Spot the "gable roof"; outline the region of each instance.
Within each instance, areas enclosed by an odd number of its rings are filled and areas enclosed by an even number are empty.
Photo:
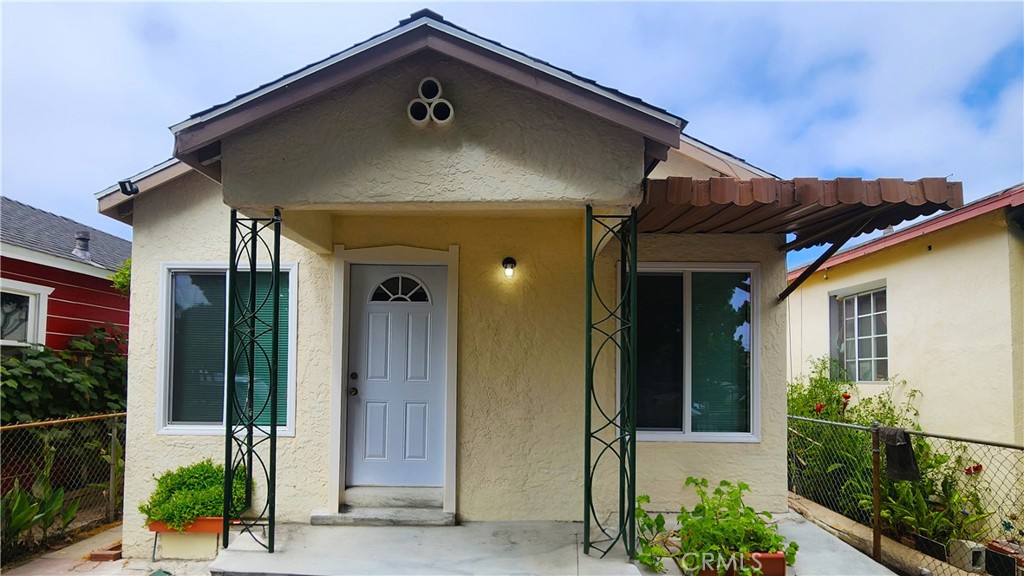
[[[919,222],[898,231],[880,237],[842,251],[825,261],[823,266],[827,268],[841,264],[952,226],[959,223],[1002,209],[1013,210],[1011,216],[1024,228],[1024,182],[994,194],[979,199],[933,218]],[[809,266],[803,265],[791,270],[788,274],[791,280],[798,275]]]
[[[2,222],[0,229],[0,240],[5,244],[39,252],[76,262],[90,264],[113,271],[118,269],[123,262],[131,257],[131,242],[70,219],[31,206],[6,197],[0,197],[0,215]],[[91,234],[89,244],[91,260],[83,259],[71,254],[75,247],[75,234],[80,231],[87,231]]]
[[[661,160],[668,149],[679,147],[679,134],[687,122],[679,117],[643,101],[470,32],[445,21],[440,15],[428,10],[422,10],[399,22],[398,26],[338,53],[225,102],[202,111],[170,127],[175,136],[174,156],[219,181],[219,140],[226,135],[367,75],[378,69],[422,51],[430,50],[494,74],[510,82],[525,86],[643,135],[647,144],[648,157]]]

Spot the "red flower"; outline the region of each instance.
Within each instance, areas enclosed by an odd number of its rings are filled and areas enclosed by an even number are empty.
[[[983,465],[979,464],[975,464],[972,469],[975,473],[979,472],[983,470]]]
[[[847,393],[843,393],[842,395],[843,399],[848,401],[852,397],[851,394]]]
[[[820,413],[824,408],[826,406],[822,403],[818,403],[815,407],[815,409],[814,409],[816,413]]]
[[[974,467],[972,466],[967,466],[964,470],[965,474],[968,475],[972,475],[974,472]]]

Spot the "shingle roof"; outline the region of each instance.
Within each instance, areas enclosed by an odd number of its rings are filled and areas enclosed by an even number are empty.
[[[3,243],[40,252],[78,262],[89,263],[71,254],[75,247],[75,234],[79,231],[88,231],[90,235],[90,251],[92,263],[109,270],[115,270],[127,259],[131,257],[131,242],[93,228],[65,217],[54,214],[5,197],[0,197],[0,239]]]

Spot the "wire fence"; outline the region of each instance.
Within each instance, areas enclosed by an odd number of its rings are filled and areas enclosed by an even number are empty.
[[[789,484],[791,492],[873,529],[871,551],[876,560],[882,560],[883,535],[905,546],[907,550],[885,550],[887,557],[899,557],[898,567],[915,574],[958,575],[965,573],[986,573],[995,576],[1024,576],[1024,447],[906,430],[902,431],[906,442],[901,447],[899,431],[793,416],[789,416],[788,451]]]
[[[0,426],[0,492],[2,496],[2,551],[4,564],[27,553],[67,539],[76,533],[119,518],[122,510],[124,467],[125,413]]]

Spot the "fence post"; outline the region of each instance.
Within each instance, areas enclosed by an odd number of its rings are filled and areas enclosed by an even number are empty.
[[[872,477],[873,504],[872,523],[872,557],[875,561],[880,563],[882,558],[881,547],[881,497],[880,474],[880,444],[879,431],[880,425],[878,422],[874,422],[871,427]]]
[[[108,493],[106,518],[108,522],[112,522],[116,519],[117,484],[116,480],[117,472],[117,462],[116,447],[118,431],[117,430],[117,423],[118,417],[115,416],[109,419],[110,441],[108,446],[109,466]]]

